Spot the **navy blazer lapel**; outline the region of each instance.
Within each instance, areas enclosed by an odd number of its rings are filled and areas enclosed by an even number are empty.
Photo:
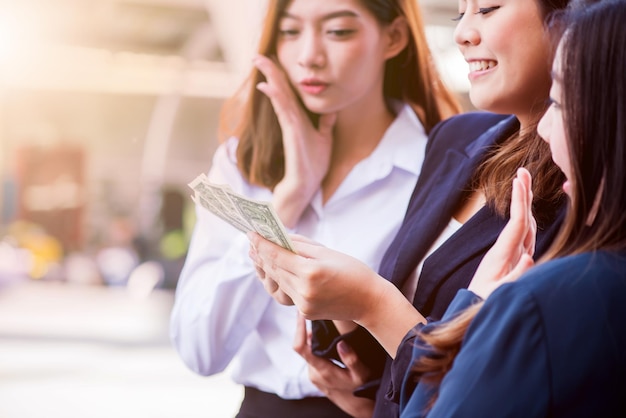
[[[394,263],[392,273],[387,278],[400,288],[415,269],[430,247],[448,223],[457,204],[465,192],[476,168],[484,159],[486,150],[492,147],[494,143],[507,137],[513,129],[517,129],[517,119],[510,117],[492,127],[460,150],[454,148],[454,139],[440,142],[443,149],[439,149],[435,146],[426,157],[425,163],[402,226],[387,254],[388,257],[391,251],[395,251],[395,257],[391,257]],[[436,153],[444,153],[443,160],[437,157]],[[461,136],[456,131],[448,135]]]
[[[428,182],[412,202],[404,221],[409,228],[402,227],[403,239],[398,252],[394,270],[390,280],[400,288],[423,257],[444,227],[454,210],[455,202],[459,200],[473,172],[473,167],[468,166],[466,156],[454,150],[448,150],[445,160],[441,163],[439,173]]]
[[[474,274],[467,274],[462,283],[458,281],[447,286],[446,280],[469,263],[478,264],[480,260],[497,239],[507,220],[500,217],[489,208],[485,206],[434,252],[426,260],[422,269],[422,275],[429,280],[419,280],[413,302],[414,306],[425,315],[434,315],[439,318],[443,312],[433,311],[435,306],[447,306],[447,303],[437,303],[438,299],[451,300],[460,287],[467,287]],[[467,271],[475,271],[473,267]]]

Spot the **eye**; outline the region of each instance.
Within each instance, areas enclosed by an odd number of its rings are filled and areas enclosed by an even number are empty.
[[[350,29],[336,29],[332,30],[328,30],[327,33],[328,34],[338,38],[341,38],[349,36],[355,32],[354,30]]]
[[[456,21],[456,22],[460,21],[463,17],[465,13],[459,13],[457,17],[451,18],[452,21]]]
[[[550,97],[546,101],[547,106],[552,107],[556,110],[562,109],[561,108],[561,104],[559,103],[554,99]]]
[[[500,8],[500,6],[493,6],[495,7],[479,8],[479,10],[474,14],[478,14],[485,15],[496,10]]]
[[[279,29],[278,33],[280,37],[284,38],[288,38],[297,36],[299,33],[300,32],[296,29]]]

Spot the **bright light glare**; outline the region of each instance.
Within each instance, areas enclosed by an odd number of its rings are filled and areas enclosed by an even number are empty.
[[[4,6],[0,14],[0,66],[4,67],[8,65],[12,65],[23,58],[24,54],[33,54],[42,39],[42,27],[44,23],[45,12],[40,11],[22,4],[18,3],[8,6]]]
[[[453,38],[454,28],[448,26],[428,25],[426,28],[426,33],[431,51],[433,52],[437,67],[442,77],[445,81],[447,85],[457,92],[469,92],[468,67]]]
[[[18,48],[17,48],[20,36],[19,28],[16,22],[10,19],[8,15],[0,14],[0,64],[4,64],[9,60],[16,55]]]

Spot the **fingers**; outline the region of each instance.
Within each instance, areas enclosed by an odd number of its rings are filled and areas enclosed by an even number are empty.
[[[257,89],[265,94],[270,100],[277,116],[282,126],[289,124],[292,119],[302,117],[295,95],[287,78],[284,73],[274,61],[264,55],[259,55],[254,58],[253,63],[265,77],[267,81],[257,84]]]
[[[258,233],[251,232],[247,235],[250,242],[250,246],[249,255],[253,262],[261,280],[265,288],[272,297],[280,303],[287,305],[294,305],[293,297],[297,294],[292,285],[293,283],[297,283],[297,277],[293,274],[294,268],[298,263],[299,256],[262,237]]]
[[[530,213],[532,217],[532,209],[531,205],[532,201],[532,192],[530,191],[529,176],[528,172],[524,169],[519,169],[517,177],[513,181],[513,187],[511,199],[510,219],[519,222],[522,227],[526,228]]]
[[[305,236],[300,235],[296,234],[290,234],[290,237],[292,241],[292,243],[294,243],[298,242],[311,244],[316,245],[322,245],[315,241]]]
[[[534,249],[536,230],[536,222],[532,213],[532,200],[531,177],[528,171],[524,168],[520,168],[517,173],[517,177],[513,181],[513,187],[511,200],[510,219],[502,232],[500,238],[509,243],[508,249],[511,250],[516,247],[523,248],[524,252],[530,254],[534,253]]]
[[[368,380],[368,370],[358,359],[355,352],[343,341],[338,344],[337,348],[342,360],[347,367],[342,369],[330,361],[316,356],[311,351],[309,338],[304,317],[299,314],[298,316],[293,347],[296,352],[301,355],[308,365],[309,377],[312,383],[333,402],[352,416],[371,416],[373,411],[373,401],[355,397],[352,392]]]
[[[532,257],[534,255],[536,242],[537,224],[536,220],[533,215],[530,220],[530,224],[527,235],[524,241],[524,252]]]
[[[298,313],[297,317],[296,330],[293,345],[293,349],[299,354],[306,359],[307,354],[310,352],[308,343],[308,339],[306,327],[306,321],[304,317],[299,313]]]
[[[361,362],[356,353],[345,341],[340,341],[337,345],[337,350],[341,360],[352,376],[352,381],[359,386],[362,385],[369,380],[370,369]]]
[[[267,265],[263,263],[262,259],[252,241],[259,242],[264,240],[257,233],[249,233],[248,235],[251,242],[249,250],[249,256],[253,262],[258,276],[268,294],[269,294],[279,303],[285,305],[294,305],[294,302],[289,294],[285,292],[280,288],[280,283],[273,277],[282,277],[268,269]]]
[[[532,257],[534,254],[536,238],[537,224],[532,211],[533,198],[532,185],[532,178],[529,172],[524,168],[519,168],[517,172],[517,178],[520,182],[523,190],[522,193],[525,193],[523,207],[520,209],[524,216],[523,222],[526,233],[522,244],[524,253],[529,255]]]
[[[533,265],[532,256],[534,252],[536,236],[536,222],[532,214],[532,178],[527,170],[521,168],[517,171],[517,175],[513,182],[513,187],[511,199],[510,218],[492,248],[488,251],[478,268],[468,288],[484,299],[496,288],[505,282],[517,279],[521,274]]]
[[[328,360],[314,355],[310,347],[309,336],[307,331],[305,318],[300,314],[298,314],[298,321],[296,327],[296,335],[294,338],[293,349],[306,361],[309,366],[309,373],[311,381],[321,388],[330,386],[337,376],[338,371],[342,373],[344,371]]]

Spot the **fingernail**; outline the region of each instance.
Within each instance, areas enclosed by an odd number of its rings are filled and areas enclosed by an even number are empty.
[[[337,349],[340,354],[349,354],[350,352],[350,348],[346,342],[342,341],[341,341],[337,343]]]

